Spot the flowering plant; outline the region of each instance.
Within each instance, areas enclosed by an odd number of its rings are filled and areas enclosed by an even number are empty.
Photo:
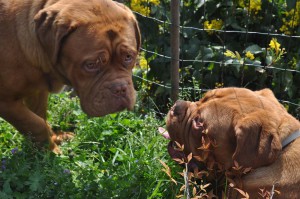
[[[201,1],[197,0],[187,0],[180,3],[180,61],[180,87],[187,88],[179,94],[194,100],[200,99],[202,93],[201,89],[208,89],[223,86],[243,86],[256,90],[261,88],[268,87],[274,91],[276,96],[280,96],[283,100],[288,99],[297,104],[300,97],[299,91],[300,87],[300,82],[296,80],[300,78],[300,74],[292,72],[293,70],[300,71],[299,38],[290,37],[300,35],[299,13],[300,7],[299,1],[293,0],[272,1],[268,0],[230,0],[226,1],[216,0]],[[147,96],[153,96],[154,108],[164,111],[169,100],[170,94],[170,43],[170,0],[164,1],[136,1],[132,0],[130,4],[132,9],[152,18],[143,17],[137,14],[141,29],[145,52],[141,56],[140,68],[136,70],[138,76],[151,80],[147,82],[143,81],[139,85],[138,90],[145,91]],[[138,8],[147,6],[147,12]]]

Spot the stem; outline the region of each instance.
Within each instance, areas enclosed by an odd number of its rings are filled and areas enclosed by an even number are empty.
[[[185,183],[185,191],[186,199],[190,199],[189,185],[188,172],[188,163],[185,163],[184,179]]]

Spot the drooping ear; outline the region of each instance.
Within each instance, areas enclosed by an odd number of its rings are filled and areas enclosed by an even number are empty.
[[[134,24],[135,34],[137,46],[137,51],[139,51],[141,46],[141,36],[140,31],[137,20],[135,18],[134,20]]]
[[[193,133],[194,134],[201,134],[204,129],[204,123],[200,117],[201,116],[196,116],[192,121],[192,125],[191,130]]]
[[[137,51],[139,51],[141,46],[141,36],[139,26],[137,21],[131,10],[126,6],[124,4],[114,1],[115,4],[121,8],[127,11],[132,17],[133,24],[135,32],[135,34],[137,45]]]
[[[34,18],[35,24],[35,30],[38,38],[42,46],[48,55],[50,60],[51,60],[52,64],[56,64],[58,60],[59,54],[64,38],[76,29],[75,22],[73,25],[71,21],[65,21],[61,19],[58,18],[59,12],[58,10],[47,10],[45,9],[40,11],[36,14]]]
[[[235,127],[236,145],[235,151],[233,155],[233,160],[237,161],[240,166],[247,167],[256,168],[261,166],[268,165],[274,162],[279,155],[282,148],[279,136],[277,132],[278,127],[275,119],[273,120],[272,116],[263,111],[259,111],[248,114],[244,117],[238,121]]]

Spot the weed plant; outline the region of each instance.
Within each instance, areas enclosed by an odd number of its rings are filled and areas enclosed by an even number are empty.
[[[75,132],[76,136],[71,142],[64,143],[61,147],[63,155],[56,155],[49,151],[36,148],[31,142],[26,139],[4,120],[0,119],[0,199],[60,198],[65,199],[97,198],[101,199],[118,198],[147,198],[151,199],[158,198],[175,198],[181,185],[175,185],[162,170],[161,160],[167,163],[173,173],[181,170],[169,157],[166,149],[167,141],[157,134],[157,127],[162,125],[164,121],[155,117],[153,113],[141,114],[134,112],[124,112],[100,118],[89,118],[81,111],[78,98],[72,96],[67,92],[50,96],[48,116],[50,124],[56,129]]]

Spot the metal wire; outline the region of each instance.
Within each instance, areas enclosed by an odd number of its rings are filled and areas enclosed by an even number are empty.
[[[210,29],[201,28],[186,26],[180,26],[181,29],[189,29],[201,31],[213,31],[223,33],[229,33],[246,34],[254,34],[263,35],[276,36],[292,38],[300,38],[300,35],[287,35],[283,33],[279,34],[281,33],[260,32],[252,31],[244,31],[232,30],[228,30]],[[160,23],[162,23],[170,25],[172,24],[168,21],[165,21],[154,18],[155,17],[146,16],[140,13],[136,12],[133,12],[136,14],[142,17],[150,19],[156,21]]]
[[[250,31],[246,27],[246,30],[229,30],[209,29],[179,25],[181,32],[185,30],[206,31],[214,31],[222,34],[224,41],[227,34],[245,34],[246,39],[251,35],[262,35],[266,36],[266,40],[271,37],[279,37],[288,38],[291,43],[292,38],[293,39],[300,42],[300,35],[287,35],[282,33]],[[203,57],[199,60],[195,59],[183,59],[182,56],[176,61],[180,61],[181,65],[185,62],[201,63],[205,63],[210,64],[208,63],[218,64],[222,66],[226,66],[233,67],[236,65],[242,65],[239,63],[234,63],[226,64],[225,57],[220,61],[204,60]],[[261,70],[271,70],[269,69],[276,70],[286,72],[300,73],[300,71],[295,69],[289,69],[285,66],[279,67],[271,66],[264,66],[257,64],[248,64],[243,61],[243,67],[246,66],[254,67]],[[173,58],[160,52],[155,52],[145,48],[141,48],[141,50],[147,53],[157,56],[156,60],[157,59],[161,59],[162,62],[170,62]],[[164,29],[170,28],[171,24],[170,20],[161,20],[154,17],[144,15],[140,13],[134,12],[135,14],[147,19],[155,21],[155,22],[163,24]],[[158,83],[150,80],[149,79],[145,79],[139,76],[134,75],[134,77],[146,82],[149,84],[158,86],[167,89],[171,90],[171,86],[166,85],[162,83]],[[180,86],[180,90],[186,90],[190,91],[191,90],[199,92],[204,93],[211,89],[201,89],[192,87],[188,87]],[[300,107],[300,105],[289,101],[283,100],[279,100],[280,102],[293,105],[293,106]],[[225,51],[225,44],[223,47],[223,51]],[[271,24],[271,19],[270,22]],[[165,113],[160,113],[163,114]]]

